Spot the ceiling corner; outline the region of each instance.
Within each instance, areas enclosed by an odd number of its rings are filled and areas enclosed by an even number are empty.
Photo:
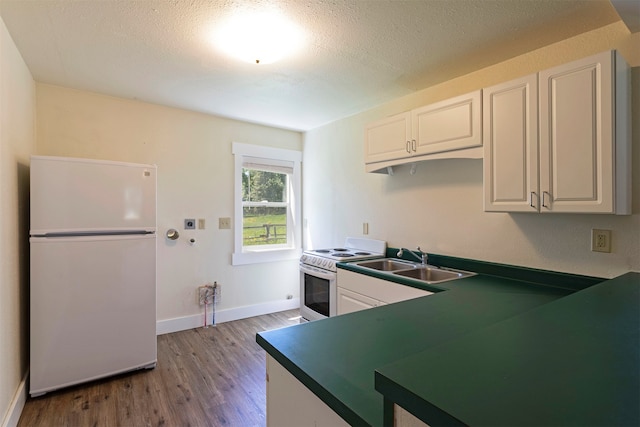
[[[619,15],[632,34],[640,31],[640,0],[610,0]]]

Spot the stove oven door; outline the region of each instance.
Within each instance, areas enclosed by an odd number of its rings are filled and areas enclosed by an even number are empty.
[[[336,284],[337,273],[316,268],[308,265],[300,264],[300,281],[301,285],[300,296],[301,305],[300,312],[302,318],[308,321],[318,320],[336,315],[337,293]]]

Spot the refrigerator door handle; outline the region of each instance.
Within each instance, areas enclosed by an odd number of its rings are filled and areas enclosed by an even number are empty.
[[[82,237],[105,236],[135,235],[142,235],[155,234],[155,230],[123,230],[119,231],[77,231],[73,232],[69,231],[54,232],[32,233],[30,237],[43,237],[47,238],[66,237]]]

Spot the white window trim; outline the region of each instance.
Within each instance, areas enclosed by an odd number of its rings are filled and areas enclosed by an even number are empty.
[[[232,152],[234,156],[234,249],[232,257],[232,265],[239,265],[298,259],[301,254],[301,237],[302,233],[301,220],[301,167],[302,153],[298,151],[232,142]],[[241,176],[244,156],[266,159],[283,160],[293,162],[293,172],[290,179],[293,192],[291,201],[293,236],[293,246],[286,248],[267,248],[263,246],[259,249],[249,250],[243,250],[242,240],[243,236],[242,181]]]

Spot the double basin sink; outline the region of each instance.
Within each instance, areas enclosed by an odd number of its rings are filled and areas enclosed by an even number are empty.
[[[435,284],[458,279],[474,275],[474,273],[458,270],[440,268],[426,264],[416,263],[408,261],[391,258],[362,261],[353,263],[355,265],[382,273],[414,279],[429,284]]]

